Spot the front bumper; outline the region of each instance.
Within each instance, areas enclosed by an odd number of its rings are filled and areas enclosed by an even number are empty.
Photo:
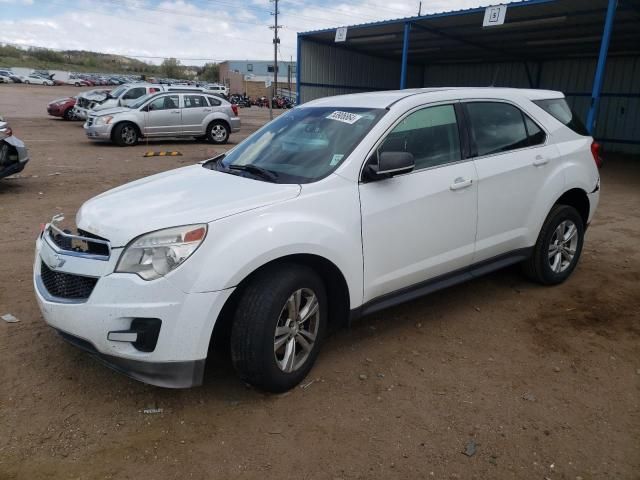
[[[154,363],[135,360],[104,354],[100,352],[90,343],[80,338],[62,331],[56,330],[65,341],[83,350],[108,367],[114,370],[139,381],[157,386],[169,388],[188,388],[201,385],[204,373],[205,359],[192,361],[174,362],[158,362]]]
[[[86,120],[88,116],[89,112],[89,110],[78,106],[76,104],[73,109],[74,115],[78,118],[84,120]]]
[[[108,141],[111,140],[111,134],[112,126],[111,124],[98,126],[94,125],[89,126],[86,122],[83,126],[86,135],[89,139],[96,140],[104,140]]]
[[[146,282],[134,274],[113,273],[122,249],[112,249],[108,260],[97,260],[58,249],[45,235],[37,239],[33,278],[37,301],[46,323],[62,334],[64,338],[88,351],[110,367],[135,379],[157,386],[173,388],[184,388],[201,384],[204,365],[214,324],[233,289],[202,293],[186,293],[172,283],[168,277]],[[88,298],[68,300],[51,295],[44,283],[41,274],[42,262],[56,272],[93,277],[98,279]],[[160,319],[161,325],[153,351],[140,351],[132,341],[117,341],[110,339],[110,333],[131,330],[134,319]]]

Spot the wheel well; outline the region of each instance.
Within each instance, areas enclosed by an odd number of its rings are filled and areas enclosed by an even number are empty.
[[[210,342],[210,349],[215,341],[215,349],[224,349],[228,348],[234,314],[240,299],[245,288],[260,271],[283,263],[295,263],[311,267],[321,278],[326,288],[329,305],[329,324],[331,329],[347,324],[350,311],[350,299],[348,285],[342,273],[335,264],[323,257],[311,254],[293,254],[273,260],[261,266],[243,279],[226,302],[216,322]]]
[[[590,205],[589,200],[585,191],[577,187],[566,192],[557,200],[555,204],[569,205],[575,208],[579,213],[586,227],[590,210]]]

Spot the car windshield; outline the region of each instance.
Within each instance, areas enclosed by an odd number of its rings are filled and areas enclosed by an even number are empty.
[[[251,173],[259,169],[270,173],[274,182],[282,183],[310,183],[325,177],[335,170],[386,112],[384,109],[321,107],[304,107],[294,109],[274,120],[229,152],[219,163],[219,168],[228,171],[245,171]]]
[[[121,86],[111,91],[108,95],[112,98],[117,98],[128,88],[125,86]]]
[[[129,105],[129,108],[133,109],[137,109],[141,107],[152,95],[144,95],[137,100],[133,103]]]

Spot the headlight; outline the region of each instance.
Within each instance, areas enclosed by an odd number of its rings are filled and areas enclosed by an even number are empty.
[[[113,117],[108,115],[106,116],[101,116],[97,117],[95,124],[96,125],[106,125],[110,123],[112,121]]]
[[[128,273],[135,273],[145,280],[152,280],[162,277],[179,266],[191,256],[203,241],[207,232],[207,224],[200,225],[190,225],[160,230],[143,235],[133,240],[125,249],[121,256],[115,272]]]

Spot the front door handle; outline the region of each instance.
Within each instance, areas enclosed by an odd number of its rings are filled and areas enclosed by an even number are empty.
[[[537,155],[534,160],[533,165],[537,167],[545,165],[549,162],[549,158],[545,157],[544,157],[541,155]]]
[[[472,180],[470,179],[466,179],[462,177],[459,177],[455,179],[454,183],[450,185],[450,189],[453,191],[462,189],[470,187],[472,184]]]

